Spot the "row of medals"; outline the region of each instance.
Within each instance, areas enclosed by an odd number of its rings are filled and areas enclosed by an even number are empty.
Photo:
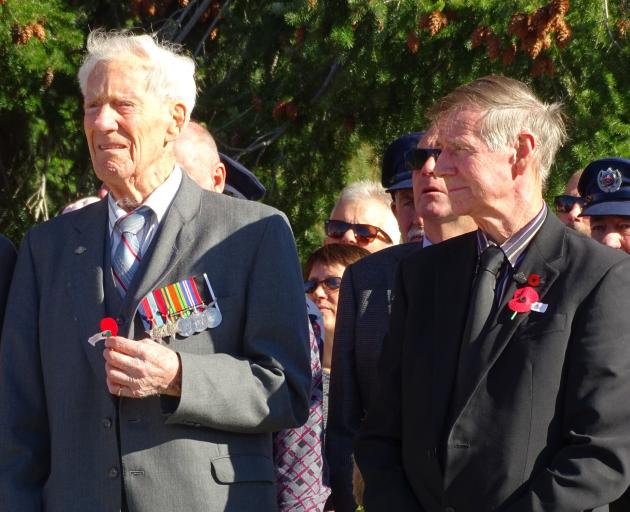
[[[156,326],[151,329],[150,334],[152,338],[158,338],[171,337],[177,334],[183,337],[188,337],[194,334],[210,328],[215,328],[222,322],[222,316],[219,310],[215,307],[207,307],[202,311],[196,310],[187,317],[181,317],[175,322],[167,322],[161,326]]]

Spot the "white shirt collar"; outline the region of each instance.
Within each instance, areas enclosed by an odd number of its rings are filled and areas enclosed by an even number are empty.
[[[182,181],[182,169],[176,164],[173,170],[167,179],[150,194],[142,204],[150,207],[154,213],[157,224],[160,223],[176,194]],[[110,236],[117,220],[129,213],[121,208],[114,199],[111,193],[108,196],[109,220]]]

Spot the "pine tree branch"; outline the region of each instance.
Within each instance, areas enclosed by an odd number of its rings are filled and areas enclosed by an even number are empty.
[[[230,0],[226,0],[223,4],[216,16],[206,31],[195,49],[193,53],[194,56],[197,56],[203,46],[204,46],[205,42],[209,36],[220,20],[223,16],[223,14],[229,5]]]
[[[176,37],[174,41],[176,43],[181,43],[188,35],[197,23],[199,19],[211,4],[212,0],[203,0],[201,4],[195,11],[184,27]]]
[[[609,21],[608,0],[603,0],[603,1],[605,20],[606,27],[610,38],[613,44],[620,50],[622,50],[621,46],[619,44],[614,37]]]

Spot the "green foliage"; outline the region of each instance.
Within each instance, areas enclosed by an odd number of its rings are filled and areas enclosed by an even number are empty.
[[[628,45],[624,28],[629,18],[625,0],[608,0],[608,18],[600,1],[573,0],[565,19],[573,34],[563,49],[556,40],[556,31],[535,62],[510,29],[510,20],[518,11],[533,16],[547,0],[517,0],[509,3],[492,0],[421,1],[413,0],[293,0],[289,1],[213,0],[205,16],[195,16],[201,0],[189,0],[187,8],[175,0],[155,0],[155,10],[150,10],[151,2],[94,0],[52,1],[8,0],[0,9],[0,70],[4,76],[0,86],[0,165],[3,208],[0,212],[0,229],[16,239],[36,219],[24,205],[46,175],[48,208],[53,213],[74,197],[91,193],[95,187],[81,131],[80,97],[74,76],[80,60],[80,48],[89,27],[113,28],[139,26],[184,44],[197,59],[200,96],[193,116],[207,123],[222,150],[237,158],[257,173],[269,190],[265,201],[285,211],[291,220],[301,253],[305,255],[321,242],[321,225],[342,186],[355,177],[374,176],[382,149],[401,133],[418,130],[427,124],[423,114],[434,101],[460,84],[489,73],[501,73],[529,82],[544,100],[565,102],[571,140],[558,156],[549,184],[549,195],[556,193],[571,173],[596,158],[609,155],[630,156]],[[32,23],[43,15],[50,35],[43,44],[33,39],[26,45],[14,45],[11,34],[13,23]],[[433,32],[427,15],[440,10],[448,22]],[[474,45],[477,27],[488,27],[494,37]],[[51,88],[42,88],[42,74],[51,66],[56,74]],[[513,43],[517,49],[512,61],[505,55]]]

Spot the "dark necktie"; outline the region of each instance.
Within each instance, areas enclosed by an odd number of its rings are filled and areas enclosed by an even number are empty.
[[[505,259],[503,251],[497,246],[491,245],[484,250],[481,255],[478,271],[474,280],[464,338],[462,348],[467,344],[472,344],[478,339],[491,312],[495,297],[495,289],[497,281],[497,276]]]

